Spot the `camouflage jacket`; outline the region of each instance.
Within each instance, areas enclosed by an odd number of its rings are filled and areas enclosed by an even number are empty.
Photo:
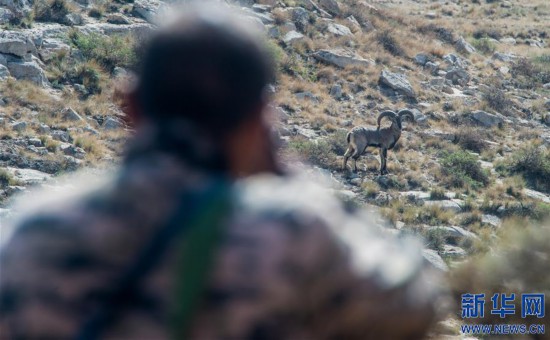
[[[194,314],[189,339],[417,339],[423,337],[434,315],[434,304],[437,293],[431,273],[426,270],[416,244],[383,238],[372,221],[372,216],[349,212],[325,190],[298,177],[266,175],[235,182],[233,208],[223,219],[223,236],[199,307]],[[178,194],[208,184],[211,175],[196,164],[165,150],[153,148],[127,160],[111,183],[77,199],[41,209],[21,222],[0,252],[0,339],[72,339],[90,313],[97,307],[96,297],[110,289],[113,282],[134,260],[136,255],[152,236],[162,220],[176,208]],[[135,303],[123,312],[104,332],[102,339],[170,339],[170,314],[177,303],[173,296],[178,249],[173,247],[141,284]]]

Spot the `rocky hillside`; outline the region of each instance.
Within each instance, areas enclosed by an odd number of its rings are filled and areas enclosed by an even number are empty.
[[[282,154],[290,165],[302,167],[296,157],[311,165],[302,166],[352,203],[379,209],[390,222],[387,231],[396,235],[416,234],[425,238],[425,257],[443,272],[472,256],[491,250],[505,224],[539,222],[550,216],[550,46],[550,4],[545,0],[524,1],[518,0],[341,0],[245,0],[229,2],[266,33],[266,41],[281,73],[273,87],[274,111],[281,121],[276,128],[283,142]],[[0,218],[8,213],[9,197],[31,186],[51,182],[57,175],[83,167],[100,168],[115,165],[127,134],[123,116],[114,99],[115,83],[126,78],[136,58],[136,48],[152,29],[168,3],[155,0],[0,0]],[[379,113],[388,109],[396,111],[407,107],[414,112],[415,123],[405,123],[401,139],[388,156],[389,175],[379,176],[378,150],[371,148],[359,161],[359,173],[340,170],[348,130],[357,125],[374,126]]]

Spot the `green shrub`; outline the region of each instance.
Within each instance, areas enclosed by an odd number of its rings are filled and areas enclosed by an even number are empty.
[[[483,93],[483,98],[486,104],[491,108],[497,111],[502,113],[506,113],[510,111],[510,107],[514,104],[508,97],[506,93],[500,89],[494,88],[489,91]]]
[[[447,199],[445,190],[444,190],[441,188],[434,188],[430,193],[430,199],[435,200],[442,200]]]
[[[464,149],[472,151],[478,153],[480,153],[487,148],[487,144],[482,138],[484,137],[484,133],[478,129],[461,129],[455,136],[455,142],[459,145]]]
[[[474,188],[485,187],[489,182],[489,176],[481,167],[477,160],[477,157],[465,151],[457,151],[459,152],[447,153],[444,154],[441,162],[443,174],[447,176],[448,184],[454,187],[470,187]]]
[[[544,150],[539,147],[532,146],[515,152],[509,165],[511,172],[522,175],[528,184],[534,189],[546,192],[550,192],[550,150]]]
[[[333,167],[336,159],[331,145],[328,141],[324,139],[312,140],[300,140],[302,139],[289,142],[289,148],[295,151],[305,160],[312,164],[318,165],[326,168]]]
[[[491,41],[491,39],[484,37],[485,38],[475,39],[472,43],[472,45],[479,51],[484,54],[491,54],[495,52],[496,48],[496,47],[495,43]]]
[[[95,33],[85,34],[75,30],[69,34],[71,41],[82,53],[85,58],[90,61],[93,60],[110,72],[116,67],[132,67],[136,61],[135,42],[131,36],[127,35],[121,35],[107,36]]]
[[[70,6],[66,0],[39,0],[34,3],[34,17],[37,21],[54,22],[62,23],[65,19],[65,16],[71,12]]]

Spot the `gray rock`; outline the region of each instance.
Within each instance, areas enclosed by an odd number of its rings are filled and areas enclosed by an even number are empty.
[[[0,8],[0,24],[6,24],[10,22],[10,21],[14,16],[12,11],[6,8]]]
[[[494,215],[487,214],[483,214],[482,217],[481,221],[483,224],[487,224],[492,226],[495,227],[499,227],[501,224],[501,219]]]
[[[65,131],[59,130],[52,130],[50,136],[55,140],[57,140],[63,142],[68,143],[72,141],[72,139],[69,133]]]
[[[346,21],[350,24],[352,32],[356,32],[361,30],[361,26],[357,20],[353,15],[347,16]]]
[[[296,27],[301,31],[305,30],[309,23],[309,18],[310,12],[309,12],[305,9],[301,7],[291,8],[291,18]]]
[[[304,35],[296,31],[288,31],[290,32],[286,33],[282,40],[286,45],[290,45],[294,42],[296,42],[302,40],[304,37]]]
[[[414,58],[415,63],[420,65],[423,66],[431,59],[430,56],[424,53],[418,53]]]
[[[449,269],[446,263],[445,262],[438,253],[437,251],[429,249],[422,249],[422,254],[424,258],[427,262],[429,264],[436,269],[445,272],[449,271]]]
[[[106,130],[114,130],[124,128],[124,124],[119,120],[115,118],[111,117],[108,117],[104,122],[102,127]]]
[[[32,52],[36,50],[35,46],[31,39],[30,39],[22,33],[14,32],[6,31],[8,32],[0,32],[0,53],[13,55],[21,58]]]
[[[493,54],[492,58],[503,62],[510,62],[514,61],[518,59],[518,56],[510,53],[501,53],[497,52]]]
[[[331,87],[330,91],[330,95],[337,100],[341,98],[343,93],[341,85],[337,84],[335,84]]]
[[[530,198],[542,201],[542,202],[550,204],[550,198],[549,196],[545,194],[531,189],[525,188],[523,190],[523,194]]]
[[[71,121],[83,121],[83,118],[73,109],[69,107],[63,111],[64,118]]]
[[[457,213],[462,211],[462,207],[456,202],[452,200],[436,200],[432,201],[426,201],[425,204],[427,206],[436,206],[442,209],[443,210],[453,211],[453,212]]]
[[[491,114],[481,110],[471,112],[470,116],[474,121],[483,126],[487,127],[502,126],[504,123],[504,119],[494,114]]]
[[[387,86],[396,91],[406,96],[415,99],[416,95],[410,83],[405,75],[396,73],[393,73],[386,70],[383,70],[380,76],[379,81],[380,84]]]
[[[40,133],[44,134],[49,133],[50,133],[51,130],[49,126],[45,124],[40,124],[38,128]]]
[[[37,170],[29,169],[25,169],[13,168],[9,167],[5,169],[20,183],[24,185],[28,185],[42,183],[50,179],[51,175]]]
[[[160,6],[160,2],[156,0],[135,0],[132,10],[132,13],[138,17],[142,18],[151,23],[155,23],[156,19]]]
[[[319,0],[319,5],[325,10],[332,15],[338,16],[342,13],[336,0]]]
[[[442,236],[446,241],[454,244],[458,244],[466,240],[470,241],[478,239],[478,236],[471,232],[464,229],[464,228],[456,226],[436,226],[434,227],[429,227],[428,230],[432,232],[436,232]]]
[[[0,81],[6,80],[10,75],[8,68],[5,66],[0,64]]]
[[[125,25],[133,23],[124,15],[117,13],[115,13],[108,16],[107,17],[107,22],[112,24],[121,25]]]
[[[471,45],[461,36],[457,41],[455,44],[457,50],[460,52],[467,54],[475,53],[476,51],[476,49]]]
[[[74,146],[74,145],[67,143],[62,143],[59,148],[66,155],[74,157],[78,159],[82,159],[85,157],[86,153],[82,148]]]
[[[350,52],[345,51],[341,50],[320,50],[313,53],[313,57],[318,60],[322,62],[343,68],[352,65],[364,66],[367,67],[374,64],[374,62],[360,57]]]
[[[42,147],[43,145],[42,140],[38,138],[29,138],[27,142],[28,144],[37,147]]]
[[[340,36],[351,36],[352,34],[351,30],[347,27],[346,26],[334,23],[329,23],[327,27],[327,31],[335,35]]]
[[[81,15],[77,13],[68,13],[63,19],[63,23],[69,26],[79,26],[83,24],[83,19]]]
[[[28,125],[26,122],[22,121],[18,121],[11,124],[12,131],[13,130],[19,132],[24,130],[26,129]]]
[[[448,70],[445,76],[445,78],[450,80],[454,85],[460,85],[465,86],[469,82],[471,77],[470,76],[467,71],[461,68],[456,67],[449,70]]]
[[[70,46],[57,39],[52,39],[48,38],[43,40],[41,45],[39,49],[39,55],[43,61],[48,61],[52,59],[62,53],[70,54],[71,48]]]
[[[49,85],[49,83],[44,72],[37,63],[33,61],[28,62],[22,61],[17,62],[8,62],[7,66],[12,76],[19,80],[26,80],[34,83],[41,86],[45,86]]]
[[[319,102],[319,98],[312,93],[308,91],[304,91],[306,92],[299,92],[294,94],[296,98],[302,100],[307,99],[315,102]]]
[[[500,39],[500,42],[505,44],[512,45],[516,45],[516,39],[512,37],[507,37]]]
[[[442,257],[446,258],[459,259],[465,258],[467,256],[467,252],[462,248],[457,246],[449,245],[448,246],[447,244],[443,246],[443,248],[440,253]]]

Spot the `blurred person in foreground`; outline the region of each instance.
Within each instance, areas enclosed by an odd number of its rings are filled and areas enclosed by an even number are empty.
[[[259,39],[239,18],[220,9],[196,7],[162,27],[147,44],[138,74],[137,86],[128,97],[126,111],[135,121],[136,134],[131,138],[124,162],[112,182],[76,199],[44,208],[23,219],[1,251],[0,304],[0,339],[164,339],[168,338],[221,339],[422,339],[432,321],[437,290],[415,242],[382,239],[371,221],[373,216],[351,213],[325,191],[297,176],[285,175],[277,163],[268,122],[266,88],[273,78],[272,67]]]

